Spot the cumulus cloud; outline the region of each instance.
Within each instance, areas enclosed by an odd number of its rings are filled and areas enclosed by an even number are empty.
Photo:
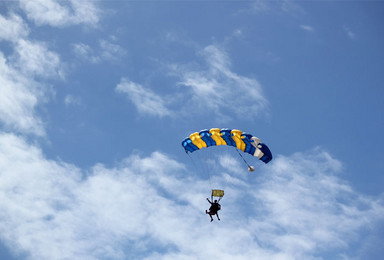
[[[13,42],[19,39],[19,38],[23,38],[27,36],[29,33],[29,29],[21,17],[15,14],[11,14],[10,13],[9,18],[6,18],[0,14],[0,40],[4,40]]]
[[[39,135],[44,135],[45,130],[42,122],[39,116],[34,112],[39,103],[46,101],[47,95],[51,91],[43,84],[38,82],[37,79],[61,77],[63,75],[59,56],[55,53],[48,50],[44,44],[29,41],[20,38],[14,45],[15,50],[13,55],[8,60],[0,51],[0,67],[2,72],[0,76],[0,89],[2,94],[0,97],[0,119],[8,128],[25,133],[31,133]]]
[[[160,117],[167,116],[172,114],[170,110],[166,107],[166,103],[165,99],[155,93],[151,89],[145,88],[141,85],[123,78],[116,88],[115,87],[116,92],[125,94],[128,98],[136,107],[140,113],[158,116]]]
[[[19,132],[39,135],[41,136],[45,134],[44,125],[40,117],[36,114],[35,110],[39,104],[46,101],[49,94],[51,94],[51,90],[45,86],[43,80],[55,78],[63,78],[64,74],[59,55],[48,48],[46,44],[42,42],[32,41],[28,40],[29,28],[19,16],[12,14],[7,18],[0,15],[0,24],[5,26],[0,28],[0,39],[11,42],[12,52],[8,57],[0,52],[0,89],[1,93],[0,98],[0,120],[6,128]]]
[[[31,76],[32,78],[37,76],[45,78],[52,77],[63,77],[64,73],[61,66],[60,58],[58,54],[54,52],[49,50],[46,45],[42,42],[34,42],[27,40],[19,39],[15,46],[15,54],[13,58],[14,65],[20,71],[27,75]]]
[[[43,135],[45,131],[41,119],[35,114],[35,108],[39,102],[44,98],[44,94],[39,88],[37,83],[33,80],[21,74],[16,70],[10,66],[8,64],[2,53],[0,53],[0,71],[2,72],[0,75],[0,89],[1,93],[0,98],[0,120],[5,126],[14,130],[25,133],[31,133],[39,135]]]
[[[71,0],[67,1],[45,0],[27,1],[29,0],[20,0],[20,7],[24,10],[26,14],[29,19],[34,21],[38,25],[48,25],[56,27],[61,27],[73,25],[82,24],[96,25],[99,20],[100,10],[96,7],[96,2],[92,1],[81,1]]]
[[[292,256],[296,259],[315,259],[313,252],[322,253],[333,250],[342,250],[348,248],[349,244],[359,237],[359,232],[379,219],[384,220],[379,215],[384,213],[383,202],[379,199],[372,199],[357,193],[345,182],[340,179],[337,175],[341,168],[340,163],[331,157],[328,153],[316,149],[309,154],[298,153],[288,157],[279,157],[268,171],[268,175],[254,194],[255,198],[261,202],[258,207],[264,213],[252,221],[255,233],[259,234],[259,240],[261,245],[275,248]]]
[[[267,167],[260,167],[257,175],[233,175],[230,169],[222,169],[222,174],[229,174],[241,181],[241,186],[235,183],[222,184],[227,193],[222,203],[221,222],[210,223],[203,210],[209,206],[204,199],[209,191],[206,185],[208,181],[163,153],[156,152],[144,157],[132,155],[114,167],[95,165],[92,169],[85,171],[66,163],[47,159],[38,147],[29,144],[18,136],[1,133],[0,138],[0,214],[0,237],[15,253],[27,255],[28,259],[202,259],[217,257],[223,259],[322,259],[319,254],[330,252],[341,255],[353,241],[362,242],[361,230],[383,220],[383,201],[359,194],[337,176],[341,164],[321,150],[315,150],[310,153],[300,153],[287,157],[279,156]]]

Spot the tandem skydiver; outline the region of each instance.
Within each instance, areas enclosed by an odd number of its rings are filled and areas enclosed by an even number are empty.
[[[211,202],[208,197],[207,200],[211,205],[208,212],[206,209],[206,214],[210,214],[209,215],[211,219],[211,223],[213,221],[213,217],[211,216],[216,215],[218,220],[220,221],[219,214],[218,216],[218,212],[221,208],[221,206],[216,199],[215,201],[214,199],[214,202]]]

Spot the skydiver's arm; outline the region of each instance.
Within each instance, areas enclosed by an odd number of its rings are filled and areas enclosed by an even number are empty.
[[[207,198],[206,198],[209,203],[212,204],[214,204]]]

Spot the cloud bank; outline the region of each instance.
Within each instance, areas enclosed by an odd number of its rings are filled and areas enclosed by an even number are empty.
[[[1,239],[12,249],[14,254],[31,259],[202,259],[217,257],[224,259],[320,259],[319,254],[330,252],[335,255],[334,259],[340,259],[354,242],[365,243],[361,231],[383,221],[383,201],[361,195],[337,177],[341,167],[339,162],[320,149],[305,154],[300,153],[287,157],[279,156],[271,165],[259,169],[258,175],[232,173],[229,168],[223,168],[217,178],[223,180],[222,184],[227,194],[222,202],[223,208],[220,213],[222,221],[210,223],[204,211],[208,206],[204,199],[209,193],[208,181],[168,156],[157,151],[146,157],[132,155],[113,167],[97,165],[87,171],[82,170],[74,165],[47,159],[39,148],[14,135],[2,133],[0,137],[0,229]],[[237,181],[223,181],[227,175]]]

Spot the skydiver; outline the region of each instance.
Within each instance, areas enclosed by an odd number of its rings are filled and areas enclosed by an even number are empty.
[[[214,202],[211,202],[207,197],[207,200],[211,205],[208,212],[206,209],[206,214],[210,214],[209,215],[211,219],[211,223],[213,221],[213,217],[211,216],[216,215],[218,220],[220,221],[219,214],[218,216],[218,212],[221,208],[221,206],[216,199],[215,201],[214,199]]]

